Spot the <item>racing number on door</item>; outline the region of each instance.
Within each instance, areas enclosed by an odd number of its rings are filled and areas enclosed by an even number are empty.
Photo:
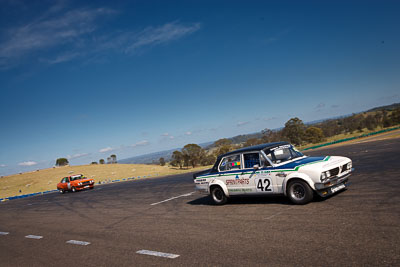
[[[262,179],[258,179],[256,183],[257,191],[268,192],[272,192],[271,184],[271,180],[267,178],[260,178]]]

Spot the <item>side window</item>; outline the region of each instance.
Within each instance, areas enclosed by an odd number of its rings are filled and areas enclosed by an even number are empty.
[[[61,183],[66,183],[67,181],[67,177],[64,177],[61,181]]]
[[[241,169],[241,165],[240,154],[236,155],[234,155],[226,157],[222,159],[219,167],[219,171],[226,171],[238,169]]]
[[[244,168],[253,168],[255,164],[261,166],[260,163],[260,156],[258,152],[256,153],[248,153],[244,154]]]

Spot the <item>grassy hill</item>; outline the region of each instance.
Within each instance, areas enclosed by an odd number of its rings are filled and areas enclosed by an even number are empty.
[[[145,178],[190,172],[203,169],[208,167],[191,168],[179,170],[181,169],[166,166],[135,164],[102,164],[100,165],[91,165],[71,166],[57,167],[7,176],[0,179],[0,198],[46,191],[56,189],[56,185],[63,177],[75,174],[81,174],[94,179],[96,183],[106,181],[133,177],[142,179]]]

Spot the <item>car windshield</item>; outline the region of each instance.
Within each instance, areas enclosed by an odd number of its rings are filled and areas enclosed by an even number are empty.
[[[269,149],[267,149],[264,151],[267,156],[274,164],[278,164],[296,158],[304,156],[301,152],[297,151],[294,147],[288,144],[289,145],[284,145],[276,147]]]
[[[74,180],[78,180],[84,178],[80,175],[75,175],[77,176],[71,176],[71,177],[72,182]]]

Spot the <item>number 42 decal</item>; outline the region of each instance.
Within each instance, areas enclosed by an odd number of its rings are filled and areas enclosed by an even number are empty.
[[[257,179],[256,186],[257,187],[257,191],[268,192],[272,192],[271,184],[271,180],[267,178],[260,178],[262,179]]]

